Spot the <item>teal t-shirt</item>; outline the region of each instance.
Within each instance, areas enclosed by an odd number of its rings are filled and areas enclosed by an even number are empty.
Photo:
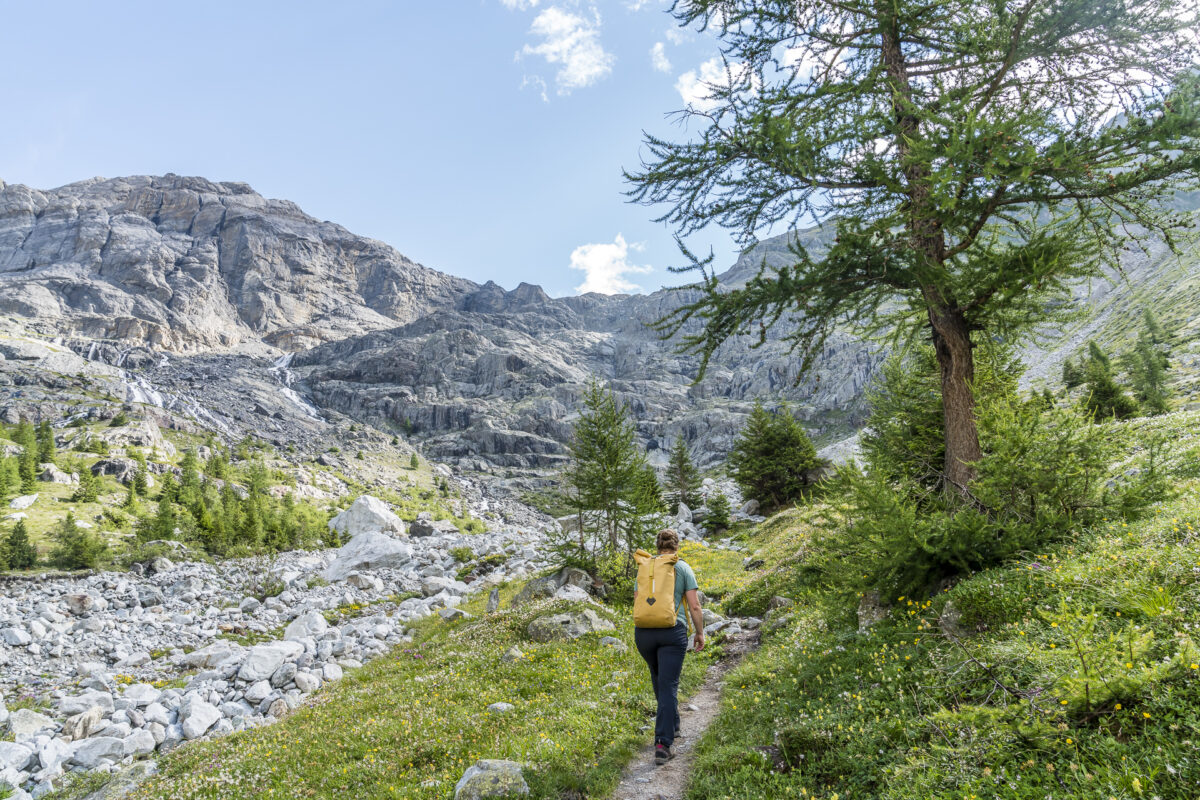
[[[678,623],[687,625],[687,607],[683,600],[684,593],[689,590],[695,590],[699,588],[696,578],[692,569],[686,562],[679,560],[674,564],[675,578],[674,600],[677,611]]]

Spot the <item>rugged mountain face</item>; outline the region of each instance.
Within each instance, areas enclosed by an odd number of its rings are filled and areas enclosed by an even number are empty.
[[[830,343],[816,375],[795,387],[795,361],[776,340],[757,350],[736,341],[722,351],[705,381],[693,386],[699,362],[679,355],[645,326],[687,299],[669,291],[640,296],[550,298],[538,287],[523,284],[510,292],[491,282],[483,287],[417,265],[389,247],[306,215],[291,202],[265,199],[247,186],[172,175],[84,181],[47,192],[0,183],[0,315],[11,315],[27,334],[59,340],[85,362],[114,366],[112,390],[126,400],[175,411],[228,437],[251,431],[279,442],[317,441],[322,415],[344,415],[419,439],[430,456],[477,469],[546,469],[562,462],[583,385],[593,376],[610,382],[635,411],[641,433],[654,458],[679,435],[688,439],[703,462],[722,458],[753,399],[793,402],[821,436],[848,432],[862,410],[858,399],[880,357],[874,348],[844,337]],[[764,257],[771,261],[787,255],[782,237],[743,257],[727,276],[732,284],[745,279]],[[52,414],[43,395],[37,414]]]
[[[336,224],[314,220],[288,201],[266,199],[246,185],[169,175],[89,180],[46,191],[0,182],[0,312],[15,315],[42,331],[147,345],[160,350],[185,352],[263,343],[290,350],[411,321],[436,308],[451,305],[476,285],[418,265],[382,243],[354,235]]]
[[[812,373],[796,384],[797,361],[776,337],[756,349],[748,340],[729,341],[697,384],[698,359],[680,355],[646,326],[691,298],[687,292],[662,291],[647,295],[550,298],[537,286],[480,286],[417,265],[390,248],[304,214],[291,202],[264,199],[244,185],[170,176],[84,181],[44,193],[16,185],[0,186],[0,314],[33,338],[58,339],[63,352],[38,355],[39,374],[79,375],[79,364],[112,368],[95,378],[128,403],[153,405],[230,439],[250,433],[312,453],[338,434],[335,423],[348,417],[409,439],[432,457],[473,470],[521,474],[551,470],[563,461],[582,389],[592,376],[610,383],[632,410],[652,460],[661,464],[675,437],[685,438],[703,465],[722,461],[752,401],[792,403],[817,438],[830,443],[852,432],[864,415],[863,393],[883,356],[883,346],[844,335],[831,338]],[[1149,255],[1129,253],[1124,276],[1079,287],[1075,299],[1095,311],[1027,352],[1032,383],[1055,378],[1061,358],[1093,336],[1117,344],[1147,304],[1165,312],[1165,322],[1194,327],[1198,254],[1181,258],[1154,247]],[[0,369],[0,413],[65,419],[71,408],[55,405],[53,386],[34,391],[28,370]],[[743,283],[760,267],[787,259],[788,236],[760,242],[721,277],[728,286]],[[29,340],[0,333],[0,357],[29,359]],[[819,247],[821,231],[794,233]]]

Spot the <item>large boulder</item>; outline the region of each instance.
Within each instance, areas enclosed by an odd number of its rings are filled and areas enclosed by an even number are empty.
[[[33,750],[23,744],[0,741],[0,771],[10,768],[19,771],[23,770],[33,756]]]
[[[40,732],[47,729],[52,729],[56,728],[54,720],[43,714],[27,709],[19,709],[10,713],[8,724],[8,731],[16,742],[20,743],[32,739]]]
[[[75,480],[72,475],[61,470],[54,464],[49,463],[40,465],[41,471],[38,476],[38,480],[42,482],[71,485]]]
[[[99,766],[101,762],[108,761],[115,764],[125,757],[124,743],[121,738],[105,736],[98,736],[81,741],[74,751],[71,760],[88,770]]]
[[[182,666],[200,669],[206,669],[214,667],[231,658],[241,655],[245,648],[225,640],[217,640],[211,644],[187,654],[181,659]]]
[[[179,715],[183,734],[186,739],[195,739],[207,732],[223,715],[216,707],[203,700],[192,698],[183,703],[180,708]]]
[[[593,611],[589,610],[539,617],[530,622],[527,628],[527,635],[534,641],[545,642],[577,639],[589,633],[615,630],[614,624]]]
[[[329,528],[349,537],[354,537],[363,533],[380,533],[398,536],[404,535],[405,529],[403,521],[381,500],[372,496],[364,495],[355,500],[351,507],[335,516],[329,523]]]
[[[39,495],[36,492],[35,494],[19,496],[10,501],[9,508],[19,511],[29,508],[37,501]]]
[[[309,611],[292,621],[285,630],[284,640],[297,641],[310,637],[314,637],[324,632],[329,626],[324,616],[319,611]]]
[[[522,765],[516,762],[505,760],[484,759],[477,762],[467,769],[455,787],[454,800],[481,800],[485,798],[507,798],[528,795],[530,790],[523,777]]]
[[[238,679],[251,683],[270,678],[284,663],[298,658],[304,651],[304,646],[294,641],[279,641],[258,645],[252,648],[238,673]]]
[[[364,570],[399,567],[411,560],[413,549],[406,544],[381,533],[371,532],[364,532],[356,535],[345,545],[338,550],[335,560],[323,573],[325,579],[331,581],[341,581],[346,579],[351,573]]]

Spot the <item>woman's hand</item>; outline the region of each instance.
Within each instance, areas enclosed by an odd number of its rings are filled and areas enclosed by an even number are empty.
[[[693,648],[694,652],[699,652],[703,650],[705,646],[705,637],[702,631],[697,630],[693,638]]]

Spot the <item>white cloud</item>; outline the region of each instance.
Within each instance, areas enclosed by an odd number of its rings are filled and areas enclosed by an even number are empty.
[[[641,288],[623,277],[628,274],[644,274],[652,271],[652,267],[632,264],[628,260],[630,250],[637,251],[643,250],[640,243],[628,244],[621,234],[617,234],[613,243],[589,243],[576,248],[570,256],[570,267],[585,272],[585,281],[575,289],[578,293],[596,292],[606,294],[626,293],[637,291]]]
[[[670,72],[672,68],[671,64],[665,53],[665,46],[663,42],[656,42],[650,51],[651,61],[655,70],[666,73]]]
[[[540,0],[501,0],[502,4],[507,8],[511,10],[527,10],[537,6],[539,1]]]
[[[672,27],[667,29],[664,34],[668,41],[675,45],[681,44],[690,38],[688,32],[681,29]]]
[[[539,13],[532,23],[530,33],[545,40],[537,46],[525,45],[521,54],[541,56],[550,64],[561,65],[555,79],[558,94],[565,95],[576,89],[590,86],[610,74],[615,57],[604,50],[599,38],[600,21],[596,12],[591,20],[555,7],[549,7]]]
[[[712,111],[721,104],[712,97],[712,86],[724,87],[730,85],[730,77],[734,86],[742,84],[749,76],[752,91],[757,91],[759,84],[758,78],[747,73],[748,68],[744,63],[734,62],[729,64],[727,73],[726,66],[720,57],[714,57],[702,63],[698,71],[690,70],[680,75],[676,82],[675,87],[687,107],[700,112]]]

